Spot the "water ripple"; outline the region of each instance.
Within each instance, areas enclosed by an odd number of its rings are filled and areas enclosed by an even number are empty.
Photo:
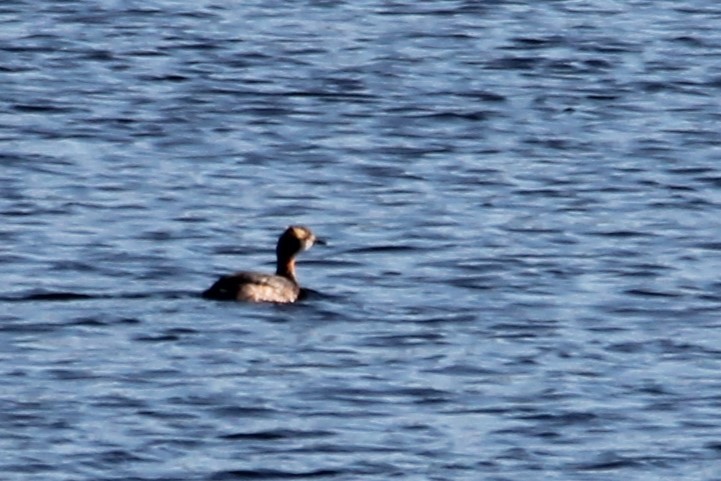
[[[4,388],[0,398],[2,472],[13,478],[104,479],[525,479],[543,473],[554,479],[707,479],[718,463],[719,312],[720,302],[718,121],[719,7],[713,2],[554,2],[544,6],[520,2],[303,2],[290,9],[275,2],[174,4],[168,2],[76,4],[76,2],[6,2],[0,9],[4,40],[0,46],[0,163],[0,255],[4,269],[0,315]],[[220,273],[243,269],[272,271],[276,235],[292,223],[305,223],[329,240],[329,247],[301,254],[297,270],[308,297],[292,307],[205,302],[199,295]]]

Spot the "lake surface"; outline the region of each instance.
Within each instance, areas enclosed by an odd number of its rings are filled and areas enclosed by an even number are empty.
[[[0,260],[0,471],[6,480],[449,480],[720,480],[721,439],[721,6],[715,1],[395,1],[101,2],[7,0],[0,7]],[[330,243],[303,254],[298,267],[301,283],[315,293],[292,307],[211,302],[197,295],[221,274],[242,269],[273,271],[275,241],[287,224],[306,224]]]

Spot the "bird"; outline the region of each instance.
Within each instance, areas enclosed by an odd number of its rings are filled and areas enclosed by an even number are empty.
[[[242,301],[257,303],[293,303],[303,296],[303,290],[299,284],[296,274],[295,264],[297,255],[316,244],[325,245],[325,241],[319,238],[307,227],[300,225],[290,225],[279,238],[276,247],[276,270],[275,274],[242,271],[222,276],[209,288],[202,293],[202,297],[208,299]]]

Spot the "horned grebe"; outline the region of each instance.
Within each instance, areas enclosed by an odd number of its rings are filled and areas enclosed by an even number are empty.
[[[277,266],[275,275],[252,272],[240,272],[229,275],[223,276],[202,294],[204,298],[219,300],[231,300],[255,302],[291,303],[297,301],[302,291],[296,278],[295,267],[295,258],[298,253],[308,249],[314,244],[325,244],[325,242],[317,238],[306,226],[289,226],[279,238],[276,248]]]

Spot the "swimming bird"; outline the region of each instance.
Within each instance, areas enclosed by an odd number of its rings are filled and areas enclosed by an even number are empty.
[[[303,292],[296,277],[295,262],[297,254],[308,249],[315,244],[325,245],[324,241],[316,237],[310,229],[304,226],[294,225],[287,228],[279,238],[276,247],[276,255],[277,267],[274,275],[254,272],[240,272],[220,277],[212,286],[202,293],[203,297],[209,299],[257,302],[291,303],[297,301]]]

